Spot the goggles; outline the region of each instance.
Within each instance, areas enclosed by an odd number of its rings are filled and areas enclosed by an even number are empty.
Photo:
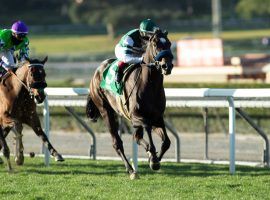
[[[26,37],[27,33],[15,33],[16,37],[22,39]]]

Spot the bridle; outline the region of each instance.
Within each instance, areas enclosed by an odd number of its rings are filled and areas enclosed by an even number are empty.
[[[40,63],[32,63],[27,66],[29,69],[28,68],[28,72],[26,80],[26,84],[12,71],[11,70],[11,74],[15,76],[15,77],[25,88],[28,92],[31,97],[34,97],[33,87],[31,87],[29,81],[28,83],[28,78],[30,75],[31,71],[31,67],[35,67],[37,66],[44,67],[44,65]],[[35,83],[39,83],[43,81],[35,81]],[[37,89],[39,88],[34,88]]]
[[[173,55],[170,49],[165,49],[158,52],[156,48],[151,47],[151,49],[152,49],[150,53],[151,53],[151,55],[154,60],[147,64],[147,66],[151,68],[152,67],[156,67],[158,70],[162,68],[159,62],[163,59],[162,58],[168,57],[169,59],[173,59]],[[153,45],[152,46],[154,45],[150,43],[154,42],[152,41],[155,36],[157,37],[157,33],[155,33],[150,37],[149,41],[149,45]]]

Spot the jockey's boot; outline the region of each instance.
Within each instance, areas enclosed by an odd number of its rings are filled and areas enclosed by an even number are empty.
[[[11,74],[10,73],[6,71],[2,71],[1,73],[0,71],[0,82],[4,82],[6,78],[8,78]]]
[[[116,73],[116,77],[115,81],[118,83],[120,83],[123,77],[123,71],[119,69],[118,70]]]
[[[118,68],[116,72],[115,82],[116,81],[118,83],[120,83],[123,77],[124,73],[124,68],[125,68],[127,64],[121,61],[119,61],[118,64]]]

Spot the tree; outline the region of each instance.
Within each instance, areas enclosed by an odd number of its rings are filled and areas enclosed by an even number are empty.
[[[252,17],[259,16],[269,16],[270,14],[270,0],[240,0],[237,5],[236,9],[238,14],[244,18],[248,19]]]
[[[183,18],[191,18],[197,14],[203,13],[206,14],[211,12],[211,8],[210,1],[207,5],[204,0],[187,0],[183,1],[161,0],[135,0],[93,0],[89,1],[81,0],[75,0],[71,2],[69,8],[69,15],[72,22],[75,23],[100,24],[99,23],[106,25],[108,33],[112,36],[115,36],[116,32],[123,27],[138,27],[138,23],[142,20],[146,18],[150,18],[158,23],[163,22],[165,23],[171,20],[177,20]]]

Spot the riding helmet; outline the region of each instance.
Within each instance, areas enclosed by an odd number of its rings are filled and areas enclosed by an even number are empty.
[[[12,32],[18,34],[27,34],[28,32],[28,28],[24,22],[20,21],[16,21],[15,24],[14,22],[11,28]]]
[[[139,28],[140,32],[145,33],[153,33],[155,30],[156,29],[158,28],[154,22],[150,19],[147,19],[143,20],[140,24]]]

